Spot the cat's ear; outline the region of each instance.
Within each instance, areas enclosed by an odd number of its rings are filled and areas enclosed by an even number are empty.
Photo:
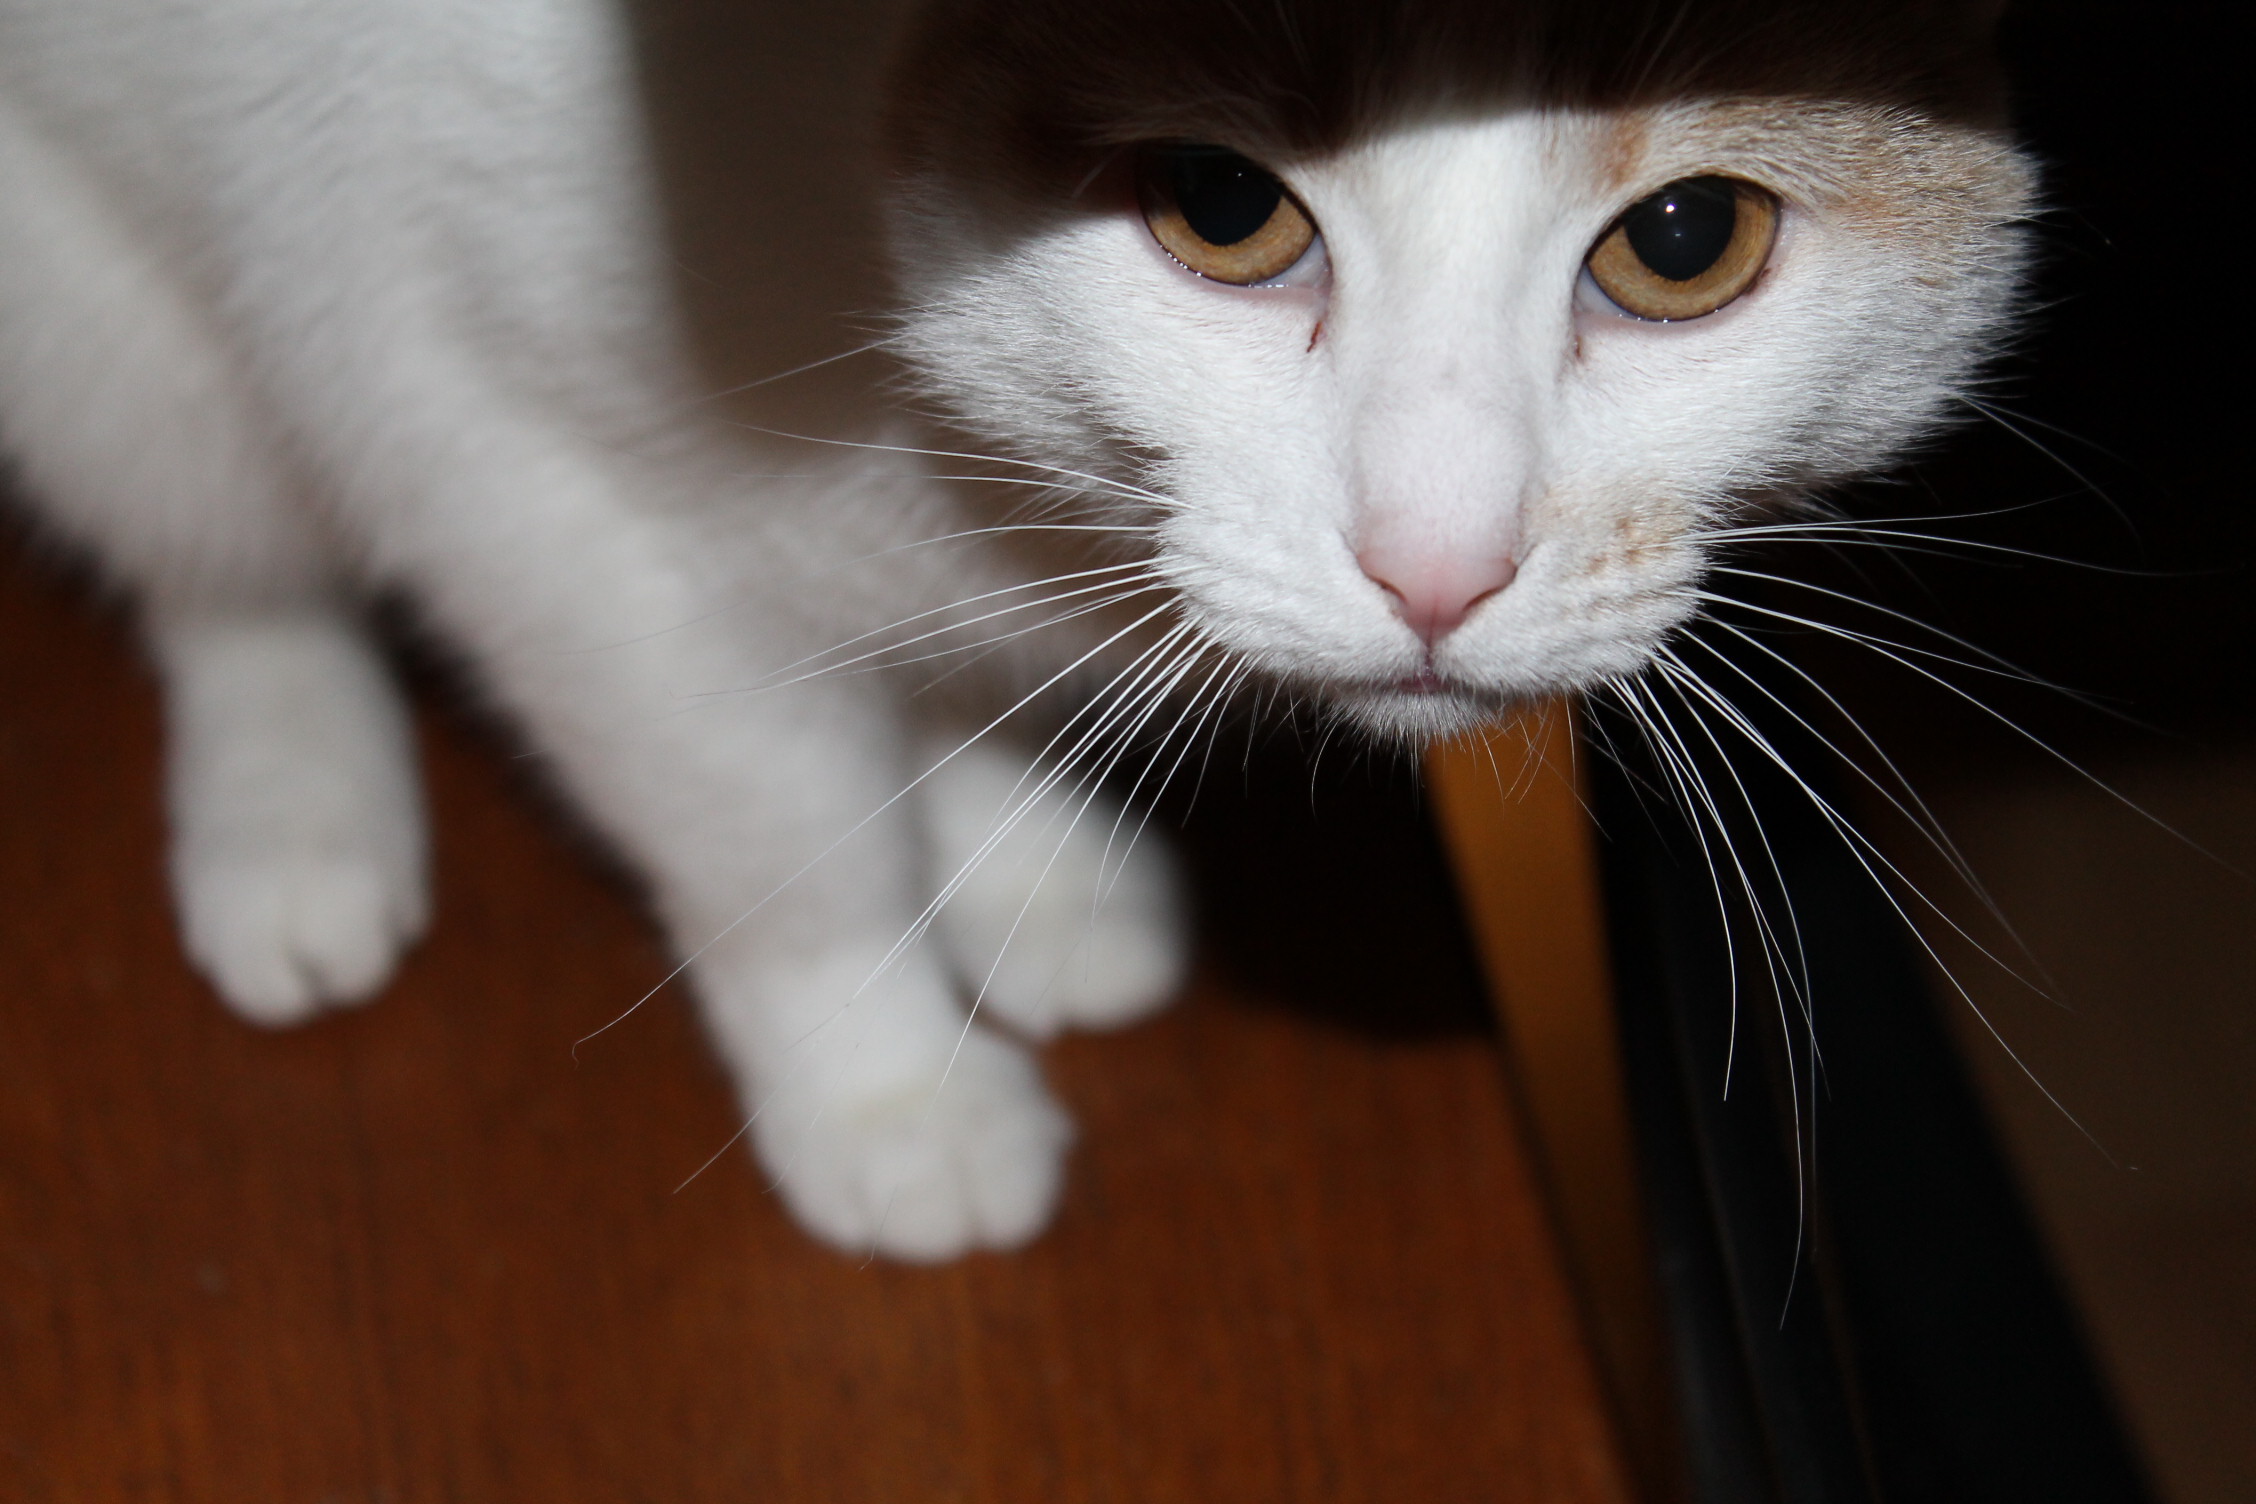
[[[1952,86],[1945,89],[1944,95],[1978,124],[2002,125],[2006,90],[2002,82],[2000,38],[2011,14],[2017,10],[2017,0],[1930,0],[1936,39],[1935,54]]]
[[[1819,7],[1836,10],[1861,9],[1872,15],[1888,17],[1904,32],[1923,35],[1931,42],[1945,44],[1960,41],[1984,41],[1995,36],[2006,12],[2016,4],[2016,0],[1878,0],[1855,0],[1852,6]]]
[[[1946,14],[1943,20],[1962,37],[1979,45],[1993,45],[2008,12],[2016,0],[1946,0],[1942,8]]]
[[[2000,65],[1999,36],[2018,0],[1815,0],[1785,0],[1810,16],[1823,15],[1834,28],[1825,46],[1811,59],[1818,69],[1837,69],[1836,76],[1873,98],[1900,102],[1987,129],[2003,125],[2005,96]]]

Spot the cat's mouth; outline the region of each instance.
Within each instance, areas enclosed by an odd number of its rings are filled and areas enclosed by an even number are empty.
[[[1414,695],[1429,695],[1449,693],[1452,687],[1430,667],[1424,667],[1413,674],[1398,680],[1388,687],[1392,693]]]
[[[1443,701],[1479,701],[1487,698],[1479,686],[1447,675],[1437,669],[1430,658],[1416,669],[1390,679],[1369,679],[1334,690],[1350,698],[1383,702],[1406,698],[1422,702]]]
[[[1490,720],[1500,707],[1500,697],[1426,667],[1396,678],[1334,685],[1326,697],[1350,721],[1381,740],[1405,742],[1416,745],[1460,735]]]

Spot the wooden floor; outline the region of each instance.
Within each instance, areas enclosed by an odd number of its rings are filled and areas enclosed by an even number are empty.
[[[0,558],[0,1464],[0,1499],[318,1504],[943,1501],[1616,1500],[1625,1496],[1487,1035],[1421,996],[1296,1001],[1209,975],[1161,1022],[1052,1050],[1052,1078],[1085,1127],[1063,1216],[1035,1249],[934,1271],[860,1265],[804,1241],[738,1149],[675,1193],[737,1125],[684,1006],[668,994],[572,1059],[569,1045],[659,978],[662,958],[633,905],[514,783],[507,759],[442,716],[425,718],[440,898],[434,934],[368,1010],[278,1035],[234,1023],[178,959],[161,882],[154,696],[115,626],[9,552]],[[1262,859],[1225,831],[1209,873],[1241,954],[1292,947],[1255,932]]]

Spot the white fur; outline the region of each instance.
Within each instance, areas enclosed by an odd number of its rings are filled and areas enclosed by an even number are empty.
[[[941,769],[931,782],[929,820],[940,872],[961,883],[938,915],[938,928],[978,1008],[1039,1039],[1066,1027],[1115,1027],[1143,1017],[1176,992],[1186,968],[1179,880],[1162,846],[1141,840],[1141,818],[1104,797],[1075,798],[1062,788],[1041,789],[1025,764],[976,746]]]
[[[1634,189],[1608,185],[1599,166],[1612,122],[1595,113],[1529,111],[1468,123],[1411,125],[1283,173],[1323,230],[1321,273],[1248,289],[1202,279],[1174,263],[1131,215],[1078,216],[995,256],[979,203],[930,178],[907,201],[908,234],[936,250],[908,259],[907,282],[924,314],[911,333],[938,392],[1002,445],[1064,465],[1101,471],[1122,450],[1163,454],[1165,567],[1204,630],[1281,678],[1309,684],[1382,735],[1461,728],[1506,702],[1636,671],[1661,637],[1691,614],[1704,551],[1698,531],[1747,497],[1868,469],[1932,427],[1983,353],[2014,287],[2017,166],[2003,160],[2001,204],[1976,245],[1944,247],[1879,242],[1834,207],[1850,189],[1811,170],[1897,125],[1885,113],[1810,110],[1797,140],[1747,130],[1689,105],[1660,115]],[[1577,291],[1584,254],[1627,202],[1676,178],[1720,169],[1806,191],[1789,202],[1773,267],[1751,293],[1711,316],[1682,324],[1649,323],[1597,308]],[[1356,556],[1377,535],[1436,558],[1511,553],[1519,574],[1431,655]],[[1390,688],[1427,666],[1452,683],[1455,696],[1405,695]],[[1938,131],[1934,150],[2000,155],[1979,133]]]
[[[299,1022],[325,1003],[362,1002],[388,977],[400,948],[420,934],[428,915],[422,810],[404,708],[365,638],[330,611],[157,617],[150,626],[167,696],[173,887],[186,949],[228,1002],[248,1020],[270,1025]]]
[[[1087,780],[1169,729],[1190,730],[1245,667],[1320,693],[1393,734],[1462,725],[1510,698],[1633,671],[1690,609],[1703,523],[1743,496],[1869,465],[1929,423],[2002,304],[2013,261],[2001,224],[1939,276],[1859,230],[1820,170],[1873,122],[1813,118],[1799,154],[1687,118],[1656,126],[1647,186],[1696,167],[1807,177],[1773,276],[1740,306],[1686,328],[1631,325],[1576,295],[1580,256],[1625,199],[1596,168],[1603,119],[1545,111],[1387,132],[1288,172],[1325,232],[1323,273],[1275,289],[1223,289],[1173,265],[1129,211],[993,225],[935,174],[908,183],[900,218],[910,354],[971,426],[1018,455],[1074,470],[1065,516],[1123,528],[1122,549],[1029,566],[1015,546],[910,547],[993,524],[1008,485],[953,489],[897,447],[819,450],[720,428],[688,399],[620,20],[599,0],[0,1],[0,435],[44,518],[139,599],[168,700],[175,888],[190,955],[246,1018],[281,1023],[376,989],[426,912],[413,758],[400,707],[357,617],[371,593],[396,592],[459,653],[581,807],[648,881],[783,1197],[810,1229],[842,1247],[926,1260],[1027,1239],[1049,1216],[1071,1132],[1023,1047],[966,1018],[966,1000],[1027,1035],[1135,1019],[1176,989],[1186,954],[1180,885],[1166,856]],[[1026,634],[993,659],[984,716],[1048,684],[1103,691],[1041,761],[920,722],[899,674],[860,672],[938,633],[934,653],[1043,620],[1033,575],[1132,563],[1143,541],[1153,576],[1119,573],[1120,606]],[[1520,579],[1440,644],[1432,660],[1354,557],[1375,531],[1414,551],[1512,550]],[[921,431],[866,406],[834,412],[825,437],[885,445]],[[1448,681],[1443,695],[1400,689],[1425,664]],[[758,206],[788,236],[792,204]]]

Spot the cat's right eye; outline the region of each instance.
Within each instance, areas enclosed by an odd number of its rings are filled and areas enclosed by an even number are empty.
[[[1617,310],[1646,321],[1669,322],[1699,318],[1722,308],[1750,289],[1768,262],[1777,231],[1779,209],[1776,197],[1749,182],[1721,176],[1702,176],[1673,182],[1634,204],[1601,239],[1585,261],[1589,278]]]
[[[1201,276],[1233,285],[1250,286],[1277,280],[1302,261],[1316,240],[1315,228],[1305,211],[1276,177],[1238,153],[1217,146],[1185,145],[1147,148],[1139,155],[1137,177],[1144,217],[1156,240],[1177,262]]]

